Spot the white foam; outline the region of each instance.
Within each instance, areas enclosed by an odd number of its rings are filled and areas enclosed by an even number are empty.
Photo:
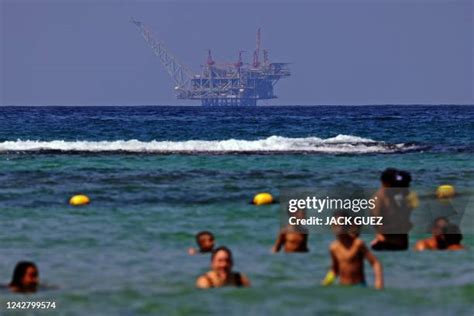
[[[271,136],[267,138],[258,140],[239,140],[235,139],[221,140],[199,140],[177,141],[153,141],[145,142],[137,140],[97,141],[66,141],[62,140],[46,141],[21,140],[0,142],[0,152],[32,152],[49,151],[72,152],[118,152],[141,153],[224,153],[228,152],[243,153],[266,153],[277,152],[339,153],[359,154],[368,153],[391,153],[417,149],[412,146],[408,146],[404,144],[389,144],[380,141],[349,135],[338,135],[332,138],[322,139],[317,137],[297,138],[290,138],[278,136]]]

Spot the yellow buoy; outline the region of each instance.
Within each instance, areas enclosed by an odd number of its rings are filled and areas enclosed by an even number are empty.
[[[81,194],[77,195],[75,195],[70,198],[69,203],[71,205],[76,206],[85,205],[90,203],[90,200],[88,196]]]
[[[262,205],[269,204],[273,203],[274,200],[271,194],[269,193],[259,193],[257,194],[256,194],[253,200],[253,204],[258,205]]]
[[[442,185],[437,188],[436,194],[439,199],[442,199],[451,198],[455,196],[455,190],[454,186],[450,185]]]

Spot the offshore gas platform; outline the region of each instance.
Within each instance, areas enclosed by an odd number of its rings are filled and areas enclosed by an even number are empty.
[[[132,18],[131,22],[138,27],[139,31],[174,81],[178,99],[199,100],[203,106],[256,106],[258,100],[264,100],[277,98],[274,92],[274,87],[281,78],[290,76],[289,63],[275,62],[269,62],[268,50],[261,48],[260,28],[257,30],[256,43],[252,63],[244,63],[242,57],[244,51],[239,51],[237,61],[230,63],[216,63],[209,49],[206,64],[202,65],[200,74],[194,74],[171,54],[161,41],[156,40],[149,29],[143,23]],[[263,54],[263,61],[260,60],[261,50]]]

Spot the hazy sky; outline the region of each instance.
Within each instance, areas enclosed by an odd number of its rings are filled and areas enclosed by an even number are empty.
[[[0,101],[2,105],[80,105],[199,104],[176,100],[171,79],[133,25],[129,21],[131,15],[146,23],[180,61],[197,72],[205,61],[207,48],[212,48],[215,60],[235,62],[239,49],[247,50],[245,57],[249,61],[255,45],[255,30],[262,27],[263,47],[270,49],[270,61],[291,61],[292,76],[277,83],[276,90],[279,99],[262,104],[474,104],[473,89],[473,18],[474,6],[472,0],[410,0],[262,1],[133,1],[89,0],[85,1],[1,0],[1,26]]]

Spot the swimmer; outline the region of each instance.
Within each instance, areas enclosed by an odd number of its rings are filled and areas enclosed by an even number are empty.
[[[375,208],[371,210],[372,216],[382,216],[384,219],[384,226],[375,226],[376,231],[376,235],[374,239],[371,243],[372,250],[407,250],[409,241],[408,234],[413,225],[410,220],[412,208],[409,202],[409,186],[412,179],[408,172],[390,168],[388,168],[382,172],[380,179],[382,185],[374,197],[377,199]]]
[[[221,287],[225,286],[248,287],[250,286],[250,281],[245,275],[238,272],[232,272],[233,263],[232,252],[226,247],[221,246],[213,250],[211,258],[211,271],[208,272],[200,276],[196,281],[196,287],[204,289]]]
[[[447,247],[446,241],[443,233],[446,229],[449,224],[448,218],[444,217],[438,217],[434,222],[431,230],[432,234],[432,237],[420,240],[416,243],[414,248],[418,251],[431,250],[439,250],[446,249]]]
[[[284,251],[288,253],[295,252],[309,252],[307,245],[308,241],[308,230],[304,227],[293,225],[288,225],[280,231],[278,235],[274,245],[272,248],[272,253],[279,252],[283,246]],[[291,215],[300,219],[305,218],[305,213],[303,210],[299,210]]]
[[[196,235],[195,239],[199,249],[192,248],[192,247],[188,249],[188,254],[190,255],[194,255],[198,253],[208,253],[212,252],[215,244],[215,240],[214,236],[211,232],[207,231],[202,231],[197,234]]]
[[[32,262],[22,261],[17,263],[14,270],[13,274],[12,279],[8,286],[11,291],[17,293],[32,293],[36,292],[39,284],[39,273],[36,265]]]
[[[341,285],[359,285],[366,286],[364,267],[364,259],[367,259],[373,268],[375,276],[375,289],[383,289],[383,271],[382,266],[378,259],[371,253],[362,240],[358,238],[358,234],[352,226],[344,225],[335,225],[332,227],[337,239],[332,242],[329,249],[332,261],[332,267],[322,285],[329,285],[338,275]],[[347,217],[341,213],[338,217],[342,216]]]

